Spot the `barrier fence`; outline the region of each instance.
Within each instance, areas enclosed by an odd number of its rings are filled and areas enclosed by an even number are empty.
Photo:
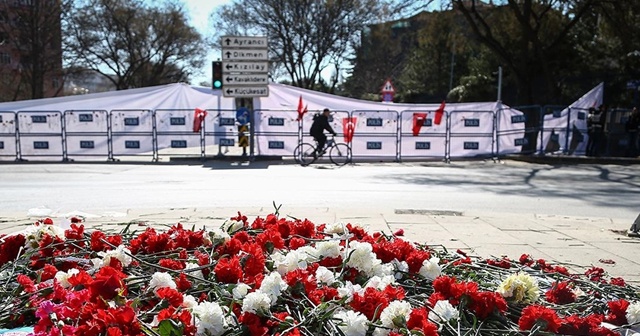
[[[155,162],[164,156],[204,158],[213,155],[223,155],[233,149],[243,148],[243,155],[249,149],[252,156],[276,156],[291,157],[296,146],[303,142],[313,143],[309,131],[315,111],[305,114],[300,121],[296,110],[256,110],[249,113],[249,124],[239,124],[234,110],[208,109],[202,116],[190,109],[152,110],[132,110],[0,111],[0,161],[19,160],[118,160],[126,158],[146,158]],[[586,125],[587,111],[583,109],[565,109],[553,106],[527,106],[488,111],[445,111],[439,124],[434,123],[435,110],[378,110],[333,111],[330,123],[337,134],[336,141],[350,143],[354,160],[378,159],[399,161],[405,159],[441,159],[446,161],[461,157],[486,157],[497,158],[509,154],[542,154],[546,153],[585,154],[588,135]],[[611,140],[607,147],[609,153],[624,152],[617,147],[624,146],[623,125],[628,115],[628,110],[615,110],[608,115]]]

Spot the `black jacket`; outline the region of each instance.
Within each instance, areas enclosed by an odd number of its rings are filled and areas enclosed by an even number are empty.
[[[328,118],[322,114],[321,114],[314,116],[313,122],[310,130],[310,134],[312,135],[316,135],[323,134],[323,131],[326,130],[331,133],[334,134],[336,133],[332,128],[330,124],[329,123]]]

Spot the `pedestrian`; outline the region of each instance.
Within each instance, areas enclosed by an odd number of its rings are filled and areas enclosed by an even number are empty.
[[[626,123],[625,124],[625,128],[627,133],[627,137],[628,141],[626,155],[630,157],[638,157],[638,135],[640,124],[640,113],[636,107],[634,107],[631,112]]]
[[[589,156],[593,156],[594,154],[594,145],[595,141],[594,130],[594,124],[596,120],[596,109],[592,106],[589,110],[587,120],[587,128],[588,138],[586,151],[586,155]]]
[[[605,125],[606,127],[607,110],[606,106],[600,105],[596,114],[592,122],[593,128],[593,141],[591,155],[597,157],[602,156],[605,152],[606,146]]]

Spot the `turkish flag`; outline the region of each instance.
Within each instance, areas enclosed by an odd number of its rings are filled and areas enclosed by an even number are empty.
[[[202,123],[207,114],[206,110],[200,109],[201,108],[196,108],[194,112],[193,132],[199,133],[201,129]]]
[[[425,121],[427,117],[427,113],[413,113],[413,125],[412,130],[413,136],[418,136],[419,133],[421,128],[424,124]]]
[[[440,125],[444,112],[445,105],[445,101],[443,100],[440,106],[435,112],[434,124],[439,125]]]
[[[346,117],[348,118],[343,118],[343,127],[344,141],[349,144],[352,140],[355,130],[356,122],[357,118],[355,117]]]
[[[308,112],[307,106],[304,106],[303,108],[303,101],[302,96],[300,96],[299,100],[298,109],[297,107],[298,116],[297,121],[301,121],[304,115],[304,114]]]

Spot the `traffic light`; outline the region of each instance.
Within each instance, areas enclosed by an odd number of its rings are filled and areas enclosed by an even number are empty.
[[[223,79],[222,62],[220,61],[214,61],[212,64],[212,88],[215,90],[221,90],[223,85]]]

